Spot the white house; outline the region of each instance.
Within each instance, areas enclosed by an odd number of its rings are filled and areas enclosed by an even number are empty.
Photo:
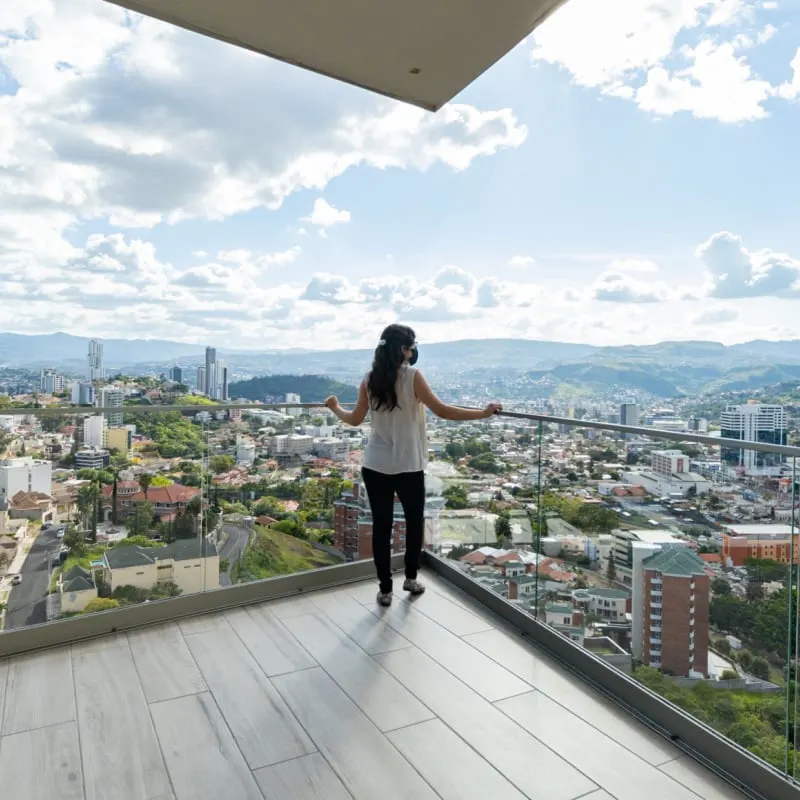
[[[219,558],[215,545],[207,539],[194,538],[174,542],[164,547],[119,546],[106,551],[103,555],[104,567],[104,579],[112,591],[121,586],[132,586],[148,590],[167,583],[175,583],[184,595],[219,588]]]
[[[79,613],[83,611],[90,601],[98,597],[97,589],[90,571],[76,565],[60,576],[59,585],[59,590],[61,597],[61,613]]]

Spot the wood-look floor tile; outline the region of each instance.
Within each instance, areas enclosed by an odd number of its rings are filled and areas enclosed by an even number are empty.
[[[129,648],[113,647],[86,653],[76,649],[73,653],[73,669],[86,794],[86,800],[138,800],[171,796],[169,781],[148,708]]]
[[[283,626],[281,622],[268,612],[266,604],[252,607],[236,609],[225,614],[229,623],[243,641],[253,657],[265,673],[270,676],[315,666],[315,661]]]
[[[231,627],[227,629],[195,634],[187,637],[188,645],[202,672],[203,676],[251,769],[267,766],[288,759],[314,752],[315,747],[289,710],[286,704]]]
[[[559,756],[525,731],[508,717],[417,648],[410,648],[374,656],[447,725],[525,795],[536,800],[571,800],[597,787],[570,764],[573,754],[570,749]]]
[[[322,755],[316,753],[257,770],[254,774],[265,798],[279,800],[351,800],[351,796]]]
[[[465,640],[484,653],[495,658],[509,670],[539,691],[561,704],[651,764],[657,765],[677,757],[682,752],[668,741],[652,731],[618,707],[529,645],[501,631],[493,631],[466,636]]]
[[[318,613],[285,619],[285,625],[326,671],[373,722],[384,731],[433,718],[433,714],[388,672],[349,638],[344,632],[322,613]]]
[[[146,698],[151,703],[204,691],[207,687],[178,626],[174,622],[166,625],[148,628],[128,633],[130,645],[134,660]]]
[[[74,720],[76,715],[74,697],[72,689],[72,662],[69,648],[64,647],[51,650],[19,656],[8,661],[5,709],[2,716],[2,734],[6,735]]]
[[[0,791],[3,797],[12,800],[83,800],[84,796],[81,760],[76,724],[72,721],[2,737],[0,741]]]
[[[319,749],[355,800],[375,800],[382,797],[390,797],[394,800],[436,800],[436,795],[387,739],[321,668],[315,668],[279,676],[273,679],[276,686]]]
[[[263,800],[263,796],[211,695],[206,692],[156,703],[151,706],[153,719],[164,753],[170,777],[175,790],[176,800],[219,800],[224,797],[233,800]]]
[[[435,719],[388,733],[387,736],[426,780],[443,800],[525,800],[525,796],[502,776],[496,769],[479,755],[439,719]]]

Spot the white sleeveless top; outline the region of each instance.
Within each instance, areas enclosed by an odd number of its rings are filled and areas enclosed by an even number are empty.
[[[392,411],[371,409],[371,432],[364,452],[363,466],[374,471],[389,474],[424,471],[427,465],[428,450],[425,408],[414,394],[414,379],[417,369],[406,365],[399,370],[396,388],[398,404]]]

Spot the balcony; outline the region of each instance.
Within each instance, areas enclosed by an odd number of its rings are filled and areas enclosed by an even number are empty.
[[[120,547],[111,540],[89,542],[88,571],[109,576],[100,600],[118,600],[120,607],[100,613],[81,613],[70,590],[60,596],[78,610],[53,607],[48,590],[56,532],[48,528],[26,542],[22,585],[10,588],[5,631],[0,637],[0,772],[11,797],[131,798],[304,797],[375,798],[391,780],[392,796],[413,797],[617,798],[635,800],[648,793],[665,798],[798,797],[793,781],[652,691],[631,672],[630,655],[583,647],[537,619],[536,573],[525,576],[532,593],[523,600],[509,602],[452,560],[440,558],[433,527],[424,554],[427,593],[413,602],[397,593],[391,609],[376,608],[372,561],[359,560],[360,535],[341,545],[355,550],[336,557],[306,542],[296,544],[321,560],[286,561],[287,574],[268,578],[233,568],[264,529],[250,528],[232,511],[216,526],[212,499],[221,491],[201,458],[199,493],[202,519],[193,539],[153,543],[141,549],[141,563],[108,556]],[[146,559],[164,562],[169,554],[172,566],[153,566],[153,590],[113,579],[115,569],[147,570]],[[156,490],[127,487],[128,515]],[[90,527],[92,508],[76,502],[66,517]],[[647,644],[651,667],[661,667],[661,640],[653,634]],[[178,522],[152,521],[150,533],[173,538]],[[153,454],[140,456],[136,479],[165,460]],[[162,572],[183,583],[177,597],[167,598]],[[93,568],[94,549],[105,550],[109,567]],[[99,517],[113,513],[113,504],[105,494]],[[214,430],[201,421],[202,436],[213,443]],[[63,758],[40,761],[42,752],[62,752]],[[651,619],[660,623],[660,603],[651,605]],[[42,418],[56,412],[13,410]],[[104,520],[99,535],[105,538],[113,526]],[[83,412],[66,410],[69,420]]]
[[[549,655],[512,634],[497,617],[431,570],[425,572],[429,592],[415,601],[398,598],[388,611],[375,607],[373,580],[333,585],[326,589],[128,629],[10,658],[0,668],[7,685],[0,767],[9,797],[142,798],[249,798],[301,796],[372,798],[380,796],[389,780],[393,797],[543,797],[570,800],[601,791],[632,800],[647,793],[670,798],[740,796],[682,752],[569,673]],[[322,570],[329,585],[369,571],[369,564]],[[118,611],[91,620],[107,629]],[[279,592],[289,591],[292,579],[280,579]],[[215,602],[227,607],[225,591],[221,590]]]

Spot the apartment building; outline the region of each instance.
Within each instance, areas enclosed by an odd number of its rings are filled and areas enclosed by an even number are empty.
[[[344,554],[347,561],[373,558],[372,533],[373,522],[365,487],[361,481],[355,481],[352,490],[343,494],[341,498],[334,503],[334,546]],[[397,498],[395,498],[392,538],[392,553],[404,553],[406,529],[402,508]]]
[[[768,559],[788,564],[794,552],[793,563],[797,565],[800,558],[800,534],[789,524],[737,524],[724,526],[722,538],[722,551],[723,563],[727,566],[744,566],[747,558]]]
[[[106,416],[107,423],[109,427],[121,427],[123,423],[124,391],[116,387],[102,387],[98,393],[97,400],[99,407],[104,408],[120,409],[117,411],[109,412]]]
[[[342,460],[346,458],[349,452],[349,443],[346,439],[330,438],[325,438],[321,439],[315,439],[313,443],[312,452],[317,456],[321,458],[326,458],[334,460]]]
[[[641,658],[644,664],[677,676],[708,675],[708,659],[709,581],[704,563],[693,551],[683,547],[664,548],[643,560],[643,612],[641,616],[643,627],[643,646]]]
[[[107,419],[101,414],[85,417],[83,421],[83,441],[84,445],[90,448],[104,448],[106,445]]]
[[[37,492],[45,494],[50,494],[52,483],[52,462],[44,460],[37,460],[30,457],[19,457],[17,458],[0,459],[0,502],[7,502],[19,492]]]
[[[651,453],[651,465],[654,472],[664,475],[670,475],[686,473],[690,472],[690,460],[684,453],[679,450],[658,450]]]
[[[591,588],[574,590],[572,594],[574,603],[588,614],[598,616],[603,622],[622,624],[626,623],[631,609],[631,593],[627,590],[608,588]]]
[[[267,443],[269,455],[278,458],[290,458],[296,456],[301,456],[311,454],[314,445],[314,441],[313,437],[305,435],[288,434],[271,436]]]
[[[57,372],[55,369],[42,369],[40,376],[40,390],[46,394],[59,394],[64,392],[66,387],[65,377]]]

